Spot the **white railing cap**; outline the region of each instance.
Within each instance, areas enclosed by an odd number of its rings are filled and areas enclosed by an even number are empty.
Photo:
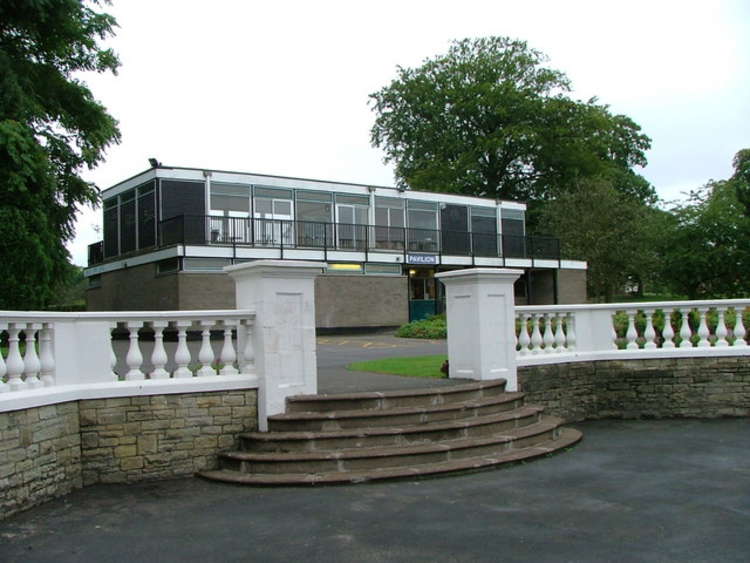
[[[750,307],[750,298],[741,298],[743,299],[697,300],[654,302],[639,302],[559,305],[534,305],[516,306],[516,312],[541,313],[547,312],[551,313],[570,312],[590,310],[609,311],[674,309],[687,309],[721,307]]]
[[[255,311],[248,309],[228,309],[226,310],[201,310],[179,311],[113,311],[91,312],[60,312],[38,311],[0,311],[0,319],[5,322],[25,322],[29,320],[111,320],[115,321],[126,320],[166,320],[199,319],[245,318],[255,316]]]

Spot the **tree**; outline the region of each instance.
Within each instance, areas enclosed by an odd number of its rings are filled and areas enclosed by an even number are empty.
[[[563,254],[586,260],[589,266],[587,277],[589,295],[610,302],[616,292],[622,290],[627,282],[635,280],[640,287],[644,278],[649,277],[654,266],[657,230],[652,227],[658,221],[662,220],[657,211],[631,196],[618,191],[609,178],[594,178],[581,181],[575,190],[568,191],[545,203],[542,212],[542,220],[555,236],[560,237]]]
[[[387,162],[394,162],[398,183],[417,189],[530,201],[544,200],[576,187],[581,179],[596,177],[613,179],[617,188],[645,200],[655,198],[653,188],[632,170],[633,166],[647,164],[644,153],[650,146],[650,140],[629,117],[611,114],[607,106],[598,104],[596,98],[585,102],[575,101],[566,96],[571,84],[563,73],[545,66],[547,57],[524,42],[503,37],[489,37],[454,42],[446,55],[427,60],[417,69],[398,67],[398,77],[388,86],[370,96],[377,117],[370,133],[373,145],[384,149]]]
[[[0,308],[40,308],[49,303],[56,289],[70,274],[69,256],[64,243],[73,237],[75,215],[79,205],[98,203],[98,187],[79,176],[84,167],[92,168],[102,160],[105,149],[120,139],[117,123],[95,99],[77,73],[115,71],[120,64],[113,52],[98,45],[98,41],[112,35],[116,22],[112,16],[97,11],[101,2],[77,0],[48,0],[44,2],[6,0],[0,4],[0,245],[2,288],[0,292]]]
[[[663,275],[674,292],[685,294],[692,299],[741,297],[750,294],[750,218],[742,214],[745,210],[738,199],[736,188],[732,180],[711,181],[703,187],[691,193],[687,202],[677,206],[672,210],[673,216],[672,228],[664,232],[665,249],[663,263]]]
[[[744,212],[745,216],[750,217],[750,149],[743,149],[737,152],[733,160],[734,173],[731,179],[734,185],[737,198],[744,207]]]

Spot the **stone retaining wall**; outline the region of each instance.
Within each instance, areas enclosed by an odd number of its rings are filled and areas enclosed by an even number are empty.
[[[527,403],[545,406],[547,412],[571,421],[605,418],[664,418],[687,417],[712,418],[727,416],[750,416],[750,363],[747,357],[676,358],[580,362],[518,367],[519,386],[526,394]]]
[[[8,516],[13,513],[68,493],[82,485],[81,468],[81,444],[77,401],[59,404],[0,413],[0,517]]]
[[[216,467],[218,452],[235,448],[239,433],[257,429],[257,389],[174,394],[74,401],[47,406],[0,413],[0,518],[66,494],[76,488],[97,483],[114,483],[161,479],[192,475],[196,471]]]

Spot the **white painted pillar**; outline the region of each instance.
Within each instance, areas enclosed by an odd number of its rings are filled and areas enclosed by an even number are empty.
[[[485,268],[474,268],[435,274],[446,286],[446,307],[448,330],[448,350],[450,377],[483,380],[506,378],[508,391],[518,391],[516,360],[514,283],[522,274],[522,270]]]
[[[255,363],[260,380],[259,413],[259,426],[262,431],[267,430],[267,416],[284,412],[286,397],[301,394],[315,394],[317,390],[317,372],[315,326],[314,279],[327,264],[320,262],[295,261],[287,260],[259,260],[223,268],[235,282],[237,309],[255,309]]]

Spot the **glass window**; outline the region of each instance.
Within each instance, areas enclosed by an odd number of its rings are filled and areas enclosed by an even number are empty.
[[[120,252],[125,253],[130,252],[136,249],[136,218],[135,189],[121,196],[120,211]]]
[[[245,213],[249,213],[250,191],[248,186],[236,184],[212,183],[211,185],[210,208],[212,212],[227,212],[231,211]]]
[[[333,273],[362,273],[362,265],[358,263],[334,263],[332,264],[328,264],[327,271]]]
[[[402,266],[399,264],[368,263],[367,263],[365,265],[365,274],[377,274],[400,275],[402,274]]]
[[[155,212],[156,208],[155,193],[152,185],[145,187],[139,188],[137,219],[138,223],[138,244],[141,249],[154,246],[156,242],[156,225]]]
[[[363,196],[347,194],[341,194],[337,193],[335,196],[337,204],[345,204],[369,206],[369,196]]]
[[[291,189],[276,188],[258,187],[254,187],[254,195],[257,199],[259,197],[264,197],[276,199],[292,199],[293,193]]]
[[[332,194],[328,192],[310,191],[304,190],[296,190],[296,197],[297,201],[307,201],[328,202],[332,202]]]
[[[299,221],[322,222],[331,222],[332,204],[323,202],[313,201],[297,201],[297,216]]]
[[[173,273],[179,271],[179,257],[171,258],[157,262],[156,266],[157,274],[162,274]]]
[[[183,258],[183,270],[188,271],[221,271],[223,267],[229,265],[232,261],[228,258],[189,257]]]

